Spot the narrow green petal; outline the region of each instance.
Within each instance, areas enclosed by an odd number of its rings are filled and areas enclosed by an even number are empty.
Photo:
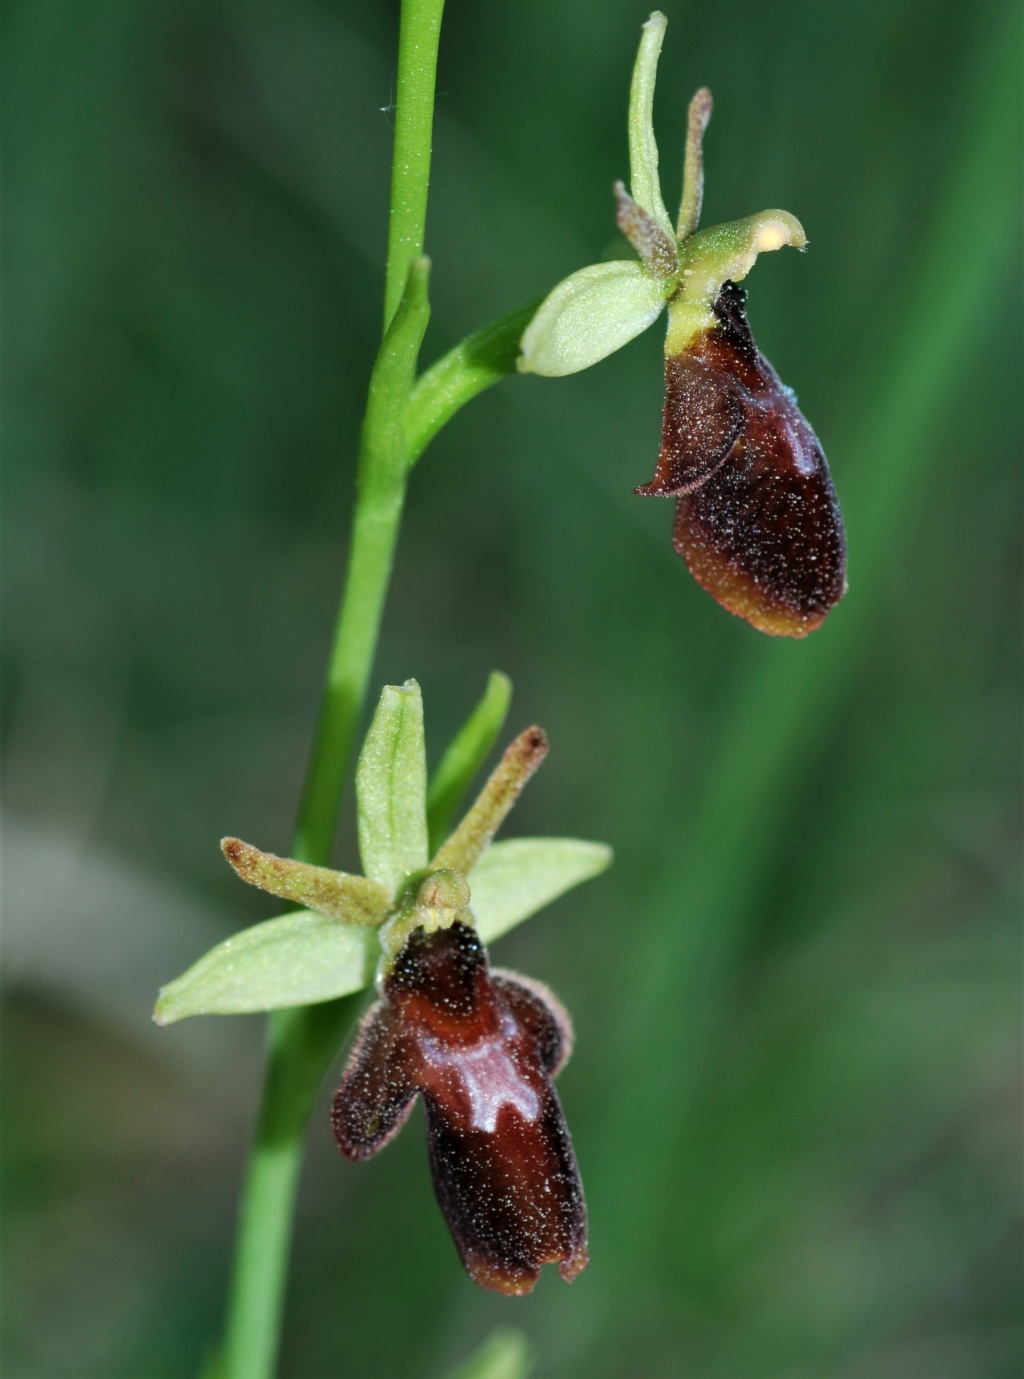
[[[665,305],[665,291],[660,281],[641,264],[631,261],[616,261],[584,267],[556,286],[541,305],[522,338],[518,370],[548,376],[565,376],[589,367],[628,343],[656,320]]]
[[[524,788],[547,754],[548,742],[542,730],[535,725],[520,734],[508,747],[477,798],[457,827],[435,854],[432,864],[434,868],[450,868],[464,876],[468,875],[490,843]]]
[[[310,911],[298,911],[266,921],[239,932],[211,950],[181,976],[162,988],[154,1013],[155,1022],[164,1025],[195,1015],[259,1012],[325,1001],[359,990],[372,982],[379,949],[375,931],[351,927]]]
[[[612,862],[612,849],[604,844],[567,838],[527,838],[495,843],[485,852],[470,874],[471,906],[481,938],[486,943],[494,940],[575,886],[602,873]]]
[[[436,850],[450,829],[455,813],[471,783],[494,744],[504,724],[511,698],[512,686],[508,676],[496,671],[491,673],[483,696],[449,746],[429,782],[427,808],[431,851]]]
[[[390,906],[390,892],[381,884],[363,876],[353,875],[268,854],[238,839],[226,838],[221,841],[222,852],[239,877],[248,883],[277,896],[349,924],[375,926],[383,922]]]
[[[411,679],[403,686],[385,686],[359,758],[356,775],[359,848],[365,874],[395,893],[409,874],[427,865],[428,853],[426,814],[426,770],[422,700],[418,684]]]

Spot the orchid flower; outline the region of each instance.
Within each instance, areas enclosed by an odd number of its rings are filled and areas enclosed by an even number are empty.
[[[521,340],[520,371],[560,377],[591,366],[632,340],[666,311],[665,392],[661,448],[653,481],[634,490],[640,495],[677,498],[674,544],[697,580],[723,605],[766,633],[801,637],[818,627],[846,590],[845,541],[841,516],[823,450],[789,390],[757,349],[745,313],[746,292],[738,286],[761,253],[789,246],[804,249],[808,240],[799,221],[786,211],[773,210],[698,231],[703,193],[703,136],[712,112],[711,92],[702,87],[690,101],[681,211],[673,228],[662,197],[652,117],[656,70],[667,20],[656,11],[645,24],[634,71],[629,106],[630,191],[616,182],[617,223],[640,260],[605,262],[580,269],[555,287],[536,312]]]

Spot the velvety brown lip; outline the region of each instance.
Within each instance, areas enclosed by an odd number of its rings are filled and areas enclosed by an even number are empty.
[[[333,1125],[340,1150],[351,1159],[369,1158],[399,1130],[418,1094],[424,1099],[431,1166],[436,1194],[465,1267],[479,1285],[509,1294],[529,1293],[545,1263],[556,1263],[563,1277],[571,1280],[587,1263],[585,1206],[572,1144],[551,1078],[560,1070],[571,1048],[571,1028],[564,1010],[546,988],[513,974],[489,971],[485,952],[473,929],[458,923],[430,935],[420,928],[411,935],[384,984],[384,998],[365,1017],[334,1102]]]
[[[723,385],[720,373],[687,354],[665,359],[665,400],[663,409],[662,440],[655,474],[650,483],[636,487],[635,492],[642,496],[670,496],[693,488],[704,482],[724,460],[743,427],[744,413],[740,399],[732,389]]]
[[[801,637],[818,627],[846,590],[845,541],[840,511],[822,447],[792,395],[756,347],[745,316],[745,292],[727,281],[714,305],[717,327],[700,333],[685,354],[666,360],[666,386],[662,446],[654,479],[637,493],[678,498],[673,543],[700,584],[731,611],[768,634]]]
[[[767,634],[803,637],[818,627],[845,590],[842,532],[827,471],[801,475],[758,464],[757,460],[743,454],[731,456],[703,487],[678,499],[673,541],[696,580],[724,606]]]

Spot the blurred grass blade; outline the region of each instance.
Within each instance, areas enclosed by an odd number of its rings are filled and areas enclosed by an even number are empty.
[[[479,1350],[450,1375],[450,1379],[525,1379],[532,1368],[532,1360],[526,1338],[520,1331],[502,1329],[494,1332]]]
[[[493,671],[490,676],[482,698],[448,747],[429,783],[427,799],[427,812],[430,854],[434,853],[449,832],[456,812],[473,780],[494,744],[505,722],[512,694],[511,680],[501,672]]]
[[[385,686],[359,758],[356,779],[360,855],[366,875],[395,892],[408,875],[426,865],[428,858],[426,814],[426,767],[422,700],[419,685],[411,679],[402,686]]]
[[[162,988],[152,1018],[162,1026],[196,1015],[251,1013],[321,1002],[360,990],[372,981],[379,947],[374,931],[351,927],[309,911],[299,911],[265,921],[240,932],[213,948],[184,974]]]
[[[612,850],[604,844],[573,839],[553,838],[525,838],[492,844],[469,875],[471,906],[481,938],[486,943],[491,942],[572,888],[602,873],[612,862]]]

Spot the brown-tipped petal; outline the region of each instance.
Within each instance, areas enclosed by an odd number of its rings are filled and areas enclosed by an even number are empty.
[[[398,1133],[410,1113],[417,1089],[409,1075],[409,1048],[393,1011],[384,1002],[377,1002],[364,1016],[333,1103],[332,1126],[339,1149],[350,1160],[363,1161],[376,1153]]]
[[[684,169],[683,196],[677,226],[677,239],[683,240],[694,233],[699,222],[702,205],[704,180],[702,145],[703,136],[711,117],[713,106],[712,94],[707,87],[702,87],[695,93],[689,105],[687,134]]]
[[[565,1060],[567,1019],[545,988],[532,989],[517,978],[490,976],[484,951],[474,930],[458,922],[430,935],[421,930],[411,936],[384,983],[387,1000],[413,1048],[413,1077],[424,1100],[432,1170],[437,1197],[465,1266],[478,1285],[508,1294],[529,1293],[545,1263],[557,1263],[564,1278],[573,1278],[586,1264],[586,1213],[570,1137],[548,1070]]]
[[[371,879],[268,854],[236,838],[226,838],[221,841],[222,853],[241,879],[279,897],[351,924],[374,926],[382,923],[387,914],[391,898],[386,888]]]
[[[667,280],[671,279],[678,273],[679,265],[677,246],[652,216],[634,201],[627,192],[623,183],[619,181],[614,184],[614,192],[616,200],[616,220],[620,229],[636,251],[645,265],[660,278]]]
[[[547,738],[542,729],[533,725],[524,731],[511,743],[478,797],[458,826],[438,851],[431,863],[433,869],[449,868],[467,877],[512,808],[520,793],[546,756],[548,748]]]
[[[665,398],[663,410],[661,447],[654,477],[650,483],[637,487],[635,492],[642,496],[670,496],[685,492],[704,482],[724,460],[740,431],[743,421],[743,407],[727,376],[685,355],[665,359]]]

